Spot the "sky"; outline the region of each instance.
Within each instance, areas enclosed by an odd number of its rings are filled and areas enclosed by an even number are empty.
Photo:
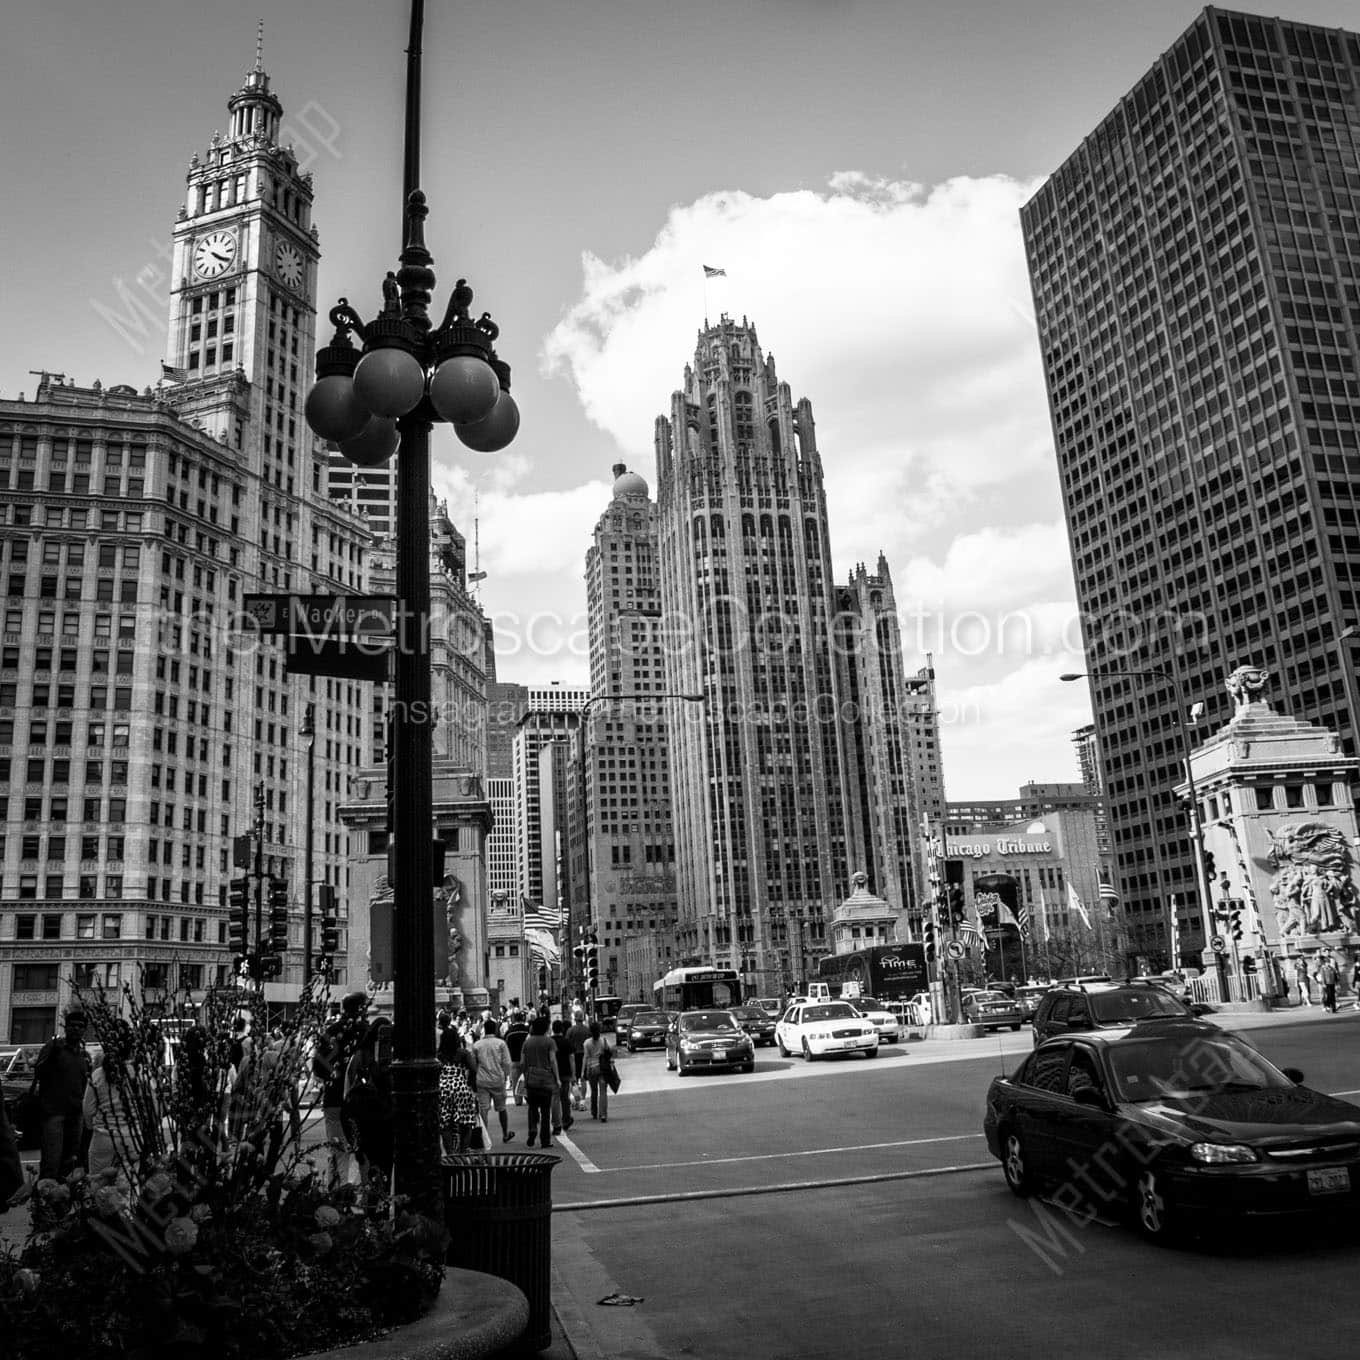
[[[824,468],[836,578],[885,553],[896,587],[908,671],[934,657],[948,798],[1011,798],[1020,783],[1077,780],[1071,732],[1091,718],[1085,686],[1057,680],[1082,666],[1073,582],[1018,218],[1020,206],[1192,21],[1199,6],[1167,0],[682,0],[426,0],[422,172],[439,311],[456,276],[466,276],[497,323],[523,421],[518,439],[500,455],[477,455],[436,429],[434,481],[487,575],[479,598],[496,625],[501,680],[586,684],[584,557],[619,461],[654,483],[653,425],[680,384],[705,318],[748,317],[795,397],[811,400]],[[167,247],[190,156],[226,125],[226,102],[254,61],[257,19],[264,17],[264,66],[285,108],[285,135],[313,177],[321,250],[319,313],[343,295],[370,316],[398,250],[407,5],[405,0],[274,0],[127,0],[114,7],[48,0],[8,19],[0,60],[0,181],[6,185],[0,270],[0,395],[33,391],[32,369],[143,387],[157,378],[168,310]],[[1289,19],[1355,28],[1354,6],[1341,0],[1295,0]]]

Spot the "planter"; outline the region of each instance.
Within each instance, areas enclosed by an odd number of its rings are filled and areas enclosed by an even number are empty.
[[[450,1267],[446,1269],[444,1283],[431,1311],[413,1323],[397,1328],[377,1339],[312,1354],[307,1360],[473,1360],[494,1355],[522,1338],[529,1320],[529,1303],[519,1288],[500,1278],[475,1271]]]

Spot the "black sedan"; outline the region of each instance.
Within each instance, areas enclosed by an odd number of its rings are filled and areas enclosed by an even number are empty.
[[[630,1020],[626,1041],[626,1047],[630,1053],[636,1053],[638,1049],[647,1047],[664,1048],[670,1019],[666,1013],[658,1011],[640,1011],[633,1014]]]
[[[1124,1211],[1147,1237],[1162,1240],[1243,1217],[1318,1213],[1353,1218],[1360,1204],[1360,1106],[1309,1089],[1295,1069],[1279,1070],[1241,1039],[1195,1020],[1147,1020],[1130,1028],[1059,1037],[1042,1043],[1011,1076],[994,1078],[987,1096],[984,1130],[989,1149],[1000,1161],[1007,1184],[1017,1196],[1047,1190],[1056,1206],[1073,1215]]]
[[[773,1046],[775,1042],[775,1034],[778,1017],[770,1015],[765,1009],[758,1005],[741,1005],[731,1009],[731,1013],[741,1027],[757,1046],[762,1045]]]

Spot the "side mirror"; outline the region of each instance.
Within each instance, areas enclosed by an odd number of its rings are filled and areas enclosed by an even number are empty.
[[[1284,1076],[1296,1084],[1302,1084],[1304,1080],[1304,1073],[1299,1069],[1295,1067],[1288,1067],[1281,1069]]]
[[[1102,1109],[1106,1108],[1106,1102],[1100,1091],[1094,1087],[1082,1087],[1073,1093],[1074,1102],[1080,1105]]]
[[[1212,1013],[1214,1008],[1208,1004],[1200,1002],[1191,1003],[1190,1009],[1193,1015],[1200,1016],[1207,1014]]]

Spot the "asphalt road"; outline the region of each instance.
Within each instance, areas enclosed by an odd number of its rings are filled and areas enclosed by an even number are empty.
[[[893,1360],[905,1356],[1123,1356],[1239,1360],[1335,1356],[1354,1341],[1354,1283],[1360,1276],[1360,1234],[1355,1225],[1324,1238],[1309,1230],[1260,1230],[1223,1242],[1171,1250],[1149,1246],[1119,1224],[1074,1222],[1041,1203],[1011,1197],[980,1136],[981,1107],[989,1077],[1013,1056],[921,1062],[911,1048],[888,1046],[880,1057],[807,1065],[761,1049],[755,1075],[674,1077],[656,1054],[621,1058],[623,1088],[604,1127],[584,1118],[560,1144],[553,1182],[554,1303],[581,1360],[695,1357],[699,1360]],[[1251,1030],[1246,1036],[1278,1064],[1302,1067],[1309,1084],[1360,1101],[1360,1014]],[[599,1304],[613,1293],[642,1299],[632,1307]]]

